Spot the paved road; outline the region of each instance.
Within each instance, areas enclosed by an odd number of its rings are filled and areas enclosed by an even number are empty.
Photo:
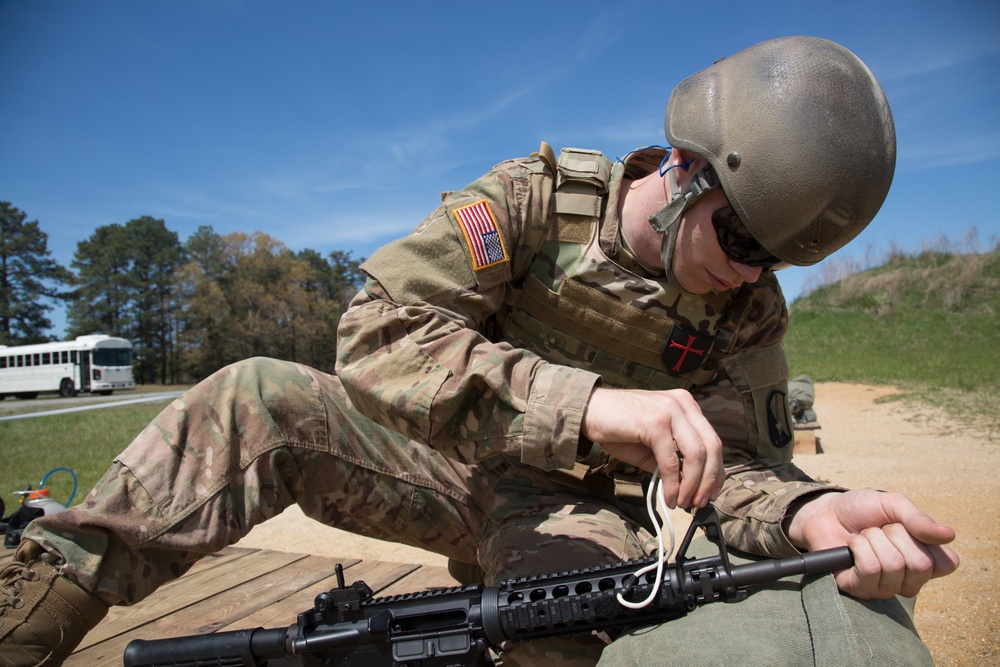
[[[124,393],[117,396],[106,396],[80,395],[72,398],[52,397],[29,400],[7,400],[0,402],[0,415],[25,408],[52,407],[52,409],[42,411],[0,416],[0,421],[37,417],[146,402],[161,401],[177,397],[183,392],[176,390],[167,392],[139,393]]]

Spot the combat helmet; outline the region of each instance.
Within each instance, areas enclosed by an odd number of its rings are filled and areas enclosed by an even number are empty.
[[[760,43],[721,60],[679,83],[671,94],[665,113],[665,134],[671,145],[703,156],[710,163],[709,188],[717,178],[739,220],[762,247],[782,263],[805,266],[816,263],[853,239],[872,221],[885,199],[893,176],[896,154],[894,122],[885,95],[868,67],[849,50],[833,42],[815,37],[786,37]]]

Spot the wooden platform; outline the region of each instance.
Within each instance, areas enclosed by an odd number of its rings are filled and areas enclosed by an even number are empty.
[[[822,447],[818,433],[821,427],[818,423],[814,422],[808,423],[798,423],[794,424],[794,445],[793,453],[797,455],[802,454],[819,454],[823,453]]]
[[[183,577],[164,586],[144,601],[131,607],[113,607],[106,618],[91,632],[73,655],[64,663],[66,667],[105,667],[123,664],[121,657],[128,642],[134,639],[154,639],[257,627],[283,627],[294,623],[298,613],[311,608],[315,595],[336,586],[334,568],[338,562],[344,565],[346,583],[362,579],[380,596],[420,591],[428,588],[457,585],[446,568],[343,558],[284,553],[266,550],[230,547],[200,561]],[[15,551],[6,549],[0,556],[0,566],[8,562]]]

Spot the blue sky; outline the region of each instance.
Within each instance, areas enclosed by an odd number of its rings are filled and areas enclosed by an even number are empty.
[[[940,2],[610,2],[537,0],[532,3],[179,0],[109,1],[0,0],[0,198],[21,209],[47,233],[53,258],[68,267],[78,244],[100,226],[148,215],[161,219],[183,239],[203,224],[219,233],[263,231],[293,249],[350,250],[359,258],[415,227],[436,205],[441,191],[460,188],[505,158],[529,154],[543,138],[554,146],[597,148],[616,158],[639,146],[663,142],[662,113],[671,88],[682,78],[753,43],[782,35],[807,34],[839,41],[866,61],[886,90],[898,130],[898,163],[892,190],[879,216],[854,244],[817,268],[785,270],[780,277],[790,301],[837,266],[876,257],[889,248],[915,249],[944,237],[958,241],[974,228],[984,250],[1000,238],[1000,215],[995,201],[1000,181],[1000,3],[985,0]],[[55,334],[62,336],[62,313],[54,310]]]

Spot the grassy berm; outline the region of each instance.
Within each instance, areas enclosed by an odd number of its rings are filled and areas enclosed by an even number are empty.
[[[791,304],[789,330],[785,344],[792,375],[807,374],[815,382],[830,381],[893,385],[903,390],[896,400],[917,399],[940,407],[964,422],[974,422],[996,435],[1000,427],[1000,246],[983,253],[958,253],[930,250],[915,254],[892,254],[884,264],[821,287]]]

